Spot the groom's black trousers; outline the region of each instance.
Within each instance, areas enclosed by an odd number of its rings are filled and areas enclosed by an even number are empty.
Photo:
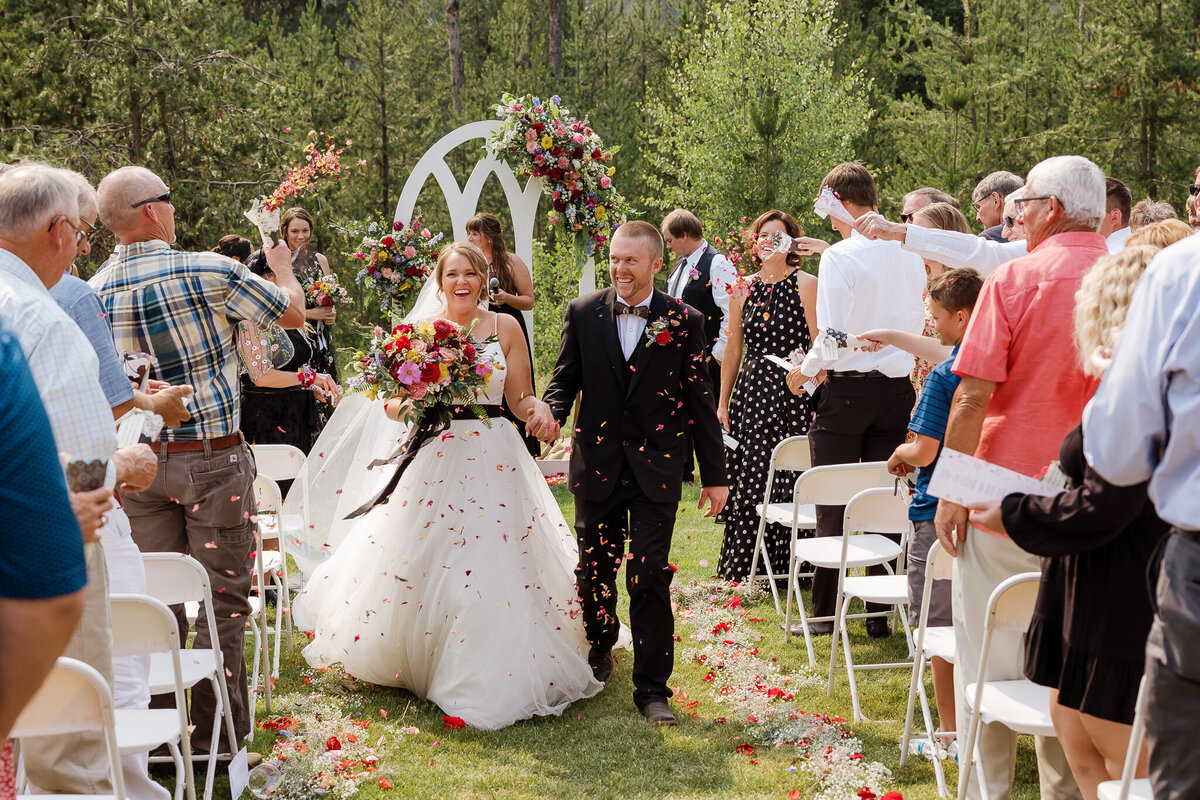
[[[639,709],[654,700],[666,701],[672,694],[667,684],[674,667],[674,628],[669,593],[674,571],[668,561],[672,533],[678,502],[651,502],[643,493],[626,463],[612,496],[600,503],[576,499],[576,527],[580,559],[575,572],[588,641],[599,651],[611,650],[618,638],[616,575],[623,558],[626,566],[626,585],[630,602],[630,626],[634,641],[633,696]],[[629,539],[629,557],[624,557],[625,541]]]

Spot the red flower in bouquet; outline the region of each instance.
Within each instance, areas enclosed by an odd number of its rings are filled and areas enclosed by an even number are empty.
[[[315,306],[322,307],[343,306],[349,304],[351,299],[348,291],[340,285],[335,274],[322,275],[305,287],[306,300]]]

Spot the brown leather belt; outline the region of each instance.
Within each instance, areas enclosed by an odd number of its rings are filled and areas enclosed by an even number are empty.
[[[166,443],[166,453],[204,452],[206,441],[210,450],[220,450],[235,446],[243,440],[240,432],[234,434],[207,440],[196,440],[178,441]],[[155,442],[150,445],[154,453],[162,453],[163,442]]]

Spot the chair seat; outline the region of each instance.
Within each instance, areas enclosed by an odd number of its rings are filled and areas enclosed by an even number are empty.
[[[926,629],[924,643],[924,654],[928,657],[938,657],[950,663],[955,663],[956,657],[956,641],[953,627],[948,626],[944,627],[931,627]]]
[[[182,649],[180,653],[182,683],[183,689],[188,689],[216,673],[215,658],[211,649]],[[173,668],[170,655],[166,653],[151,653],[150,660],[149,687],[151,695],[173,693],[175,684]]]
[[[851,576],[844,579],[843,586],[843,594],[848,597],[855,597],[861,599],[865,602],[870,602],[893,605],[900,604],[908,604],[908,590],[907,575],[896,575],[864,576]]]
[[[1028,680],[988,681],[984,686],[980,706],[981,719],[986,724],[999,722],[1017,733],[1030,735],[1055,736],[1049,709],[1049,688],[1034,683]],[[976,684],[966,686],[965,694],[968,704],[975,699]]]
[[[122,756],[146,752],[166,743],[181,740],[179,711],[173,709],[116,709],[115,714],[115,725],[120,753]]]
[[[793,503],[772,503],[767,506],[766,515],[767,522],[790,527],[794,519]],[[814,529],[816,524],[815,505],[803,504],[798,507],[795,517],[798,529]],[[763,514],[763,507],[761,503],[754,507],[759,516]],[[285,527],[288,522],[285,518]]]
[[[880,564],[896,558],[901,554],[899,544],[884,536],[876,534],[861,534],[852,537],[847,548],[846,567],[853,568]],[[838,569],[841,564],[842,536],[831,536],[808,539],[801,539],[796,541],[793,554],[796,559],[806,561],[815,566]]]
[[[1153,800],[1153,793],[1149,779],[1136,779],[1132,782],[1128,796],[1128,800]],[[1121,781],[1106,781],[1098,785],[1098,794],[1099,800],[1119,800]]]

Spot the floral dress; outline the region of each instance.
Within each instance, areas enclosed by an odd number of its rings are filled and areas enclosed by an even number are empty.
[[[330,375],[336,383],[338,379],[336,352],[333,341],[332,330],[326,323],[319,321],[310,321],[312,333],[309,337],[312,348],[312,358],[310,364],[316,372]],[[294,267],[298,281],[306,288],[324,275],[314,251],[306,248],[304,253],[297,258]],[[306,300],[306,309],[315,307]]]
[[[744,356],[730,407],[731,436],[739,443],[736,450],[728,451],[731,487],[719,567],[720,576],[728,580],[745,580],[749,575],[760,521],[754,505],[762,503],[773,449],[782,439],[807,434],[813,417],[808,394],[795,395],[786,387],[784,369],[765,359],[766,354],[786,358],[796,349],[806,353],[811,343],[800,292],[798,268],[774,284],[751,278],[748,297],[743,301]],[[774,574],[787,576],[790,530],[771,524],[765,534]],[[796,473],[778,472],[770,502],[790,502]]]

